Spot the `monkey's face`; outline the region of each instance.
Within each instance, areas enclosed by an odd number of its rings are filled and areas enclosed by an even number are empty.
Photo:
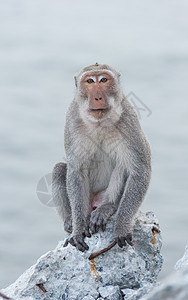
[[[114,107],[118,89],[116,80],[115,79],[115,75],[110,71],[103,70],[95,72],[84,72],[80,79],[79,90],[82,113],[84,109],[86,115],[90,120],[97,121],[105,119],[110,115],[113,108]]]
[[[108,94],[109,86],[113,84],[113,79],[112,75],[108,72],[100,72],[94,73],[90,72],[85,74],[84,74],[81,79],[81,85],[82,89],[87,96],[88,100],[88,113],[91,114],[94,118],[99,119],[103,118],[109,111],[111,107],[108,101]]]

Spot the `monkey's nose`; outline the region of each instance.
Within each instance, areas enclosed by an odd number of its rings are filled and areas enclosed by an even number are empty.
[[[102,97],[97,97],[99,98],[95,97],[95,99],[96,101],[101,100],[102,100]]]

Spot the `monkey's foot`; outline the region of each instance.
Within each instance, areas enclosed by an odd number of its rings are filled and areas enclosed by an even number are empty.
[[[69,233],[72,233],[72,216],[70,215],[65,219],[64,224],[64,230]]]
[[[77,248],[79,250],[83,252],[86,250],[90,249],[89,248],[88,246],[84,241],[85,236],[89,237],[91,236],[89,232],[88,232],[87,236],[84,232],[84,234],[75,235],[70,238],[67,239],[64,245],[65,248],[69,243],[73,246]]]
[[[109,218],[109,217],[113,215],[116,209],[114,205],[115,204],[108,203],[107,204],[103,204],[99,207],[94,210],[91,214],[90,221],[90,227],[91,231],[93,234],[98,232],[101,228],[102,231],[105,231],[107,222]]]
[[[132,235],[133,234],[129,233],[125,236],[119,236],[115,238],[115,240],[120,248],[122,248],[122,247],[127,245],[128,244],[132,246],[135,244],[132,238]]]
[[[101,213],[96,210],[92,212],[90,220],[90,227],[92,234],[98,233],[97,232],[101,229],[103,231],[105,231],[106,226],[107,222],[107,218]],[[96,212],[95,214],[93,213]]]

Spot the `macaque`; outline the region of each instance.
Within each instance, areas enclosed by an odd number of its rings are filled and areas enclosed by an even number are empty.
[[[149,185],[151,173],[151,158],[150,147],[140,125],[137,115],[123,93],[120,81],[120,73],[107,64],[96,64],[83,68],[75,77],[75,83],[76,87],[75,96],[67,112],[65,130],[65,147],[67,163],[58,163],[54,166],[52,189],[54,201],[58,212],[64,223],[64,230],[73,234],[66,241],[65,246],[71,244],[81,251],[89,250],[84,238],[96,233],[100,230],[104,231],[109,218],[115,213],[114,239],[120,247],[131,244],[134,218],[144,198]]]

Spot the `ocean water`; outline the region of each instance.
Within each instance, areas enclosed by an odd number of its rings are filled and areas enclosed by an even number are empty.
[[[188,98],[188,41],[187,37],[188,25],[187,11],[188,4],[186,0],[179,2],[173,0],[145,1],[98,1],[90,2],[83,0],[79,1],[51,0],[0,0],[0,184],[1,188],[0,207],[0,287],[4,287],[11,283],[27,268],[34,264],[39,256],[55,247],[58,241],[65,237],[61,224],[53,208],[41,202],[36,193],[37,184],[42,177],[50,173],[55,163],[64,159],[63,133],[66,110],[74,94],[74,74],[85,66],[96,62],[110,64],[122,72],[121,80],[126,96],[131,92],[130,100],[136,102],[143,110],[139,110],[141,123],[152,147],[153,159],[153,173],[150,188],[142,207],[142,211],[154,211],[158,218],[163,236],[163,246],[164,266],[159,278],[163,278],[172,271],[176,260],[181,257],[188,239],[187,235],[188,221],[187,181],[188,177]],[[50,195],[50,190],[45,192]]]

